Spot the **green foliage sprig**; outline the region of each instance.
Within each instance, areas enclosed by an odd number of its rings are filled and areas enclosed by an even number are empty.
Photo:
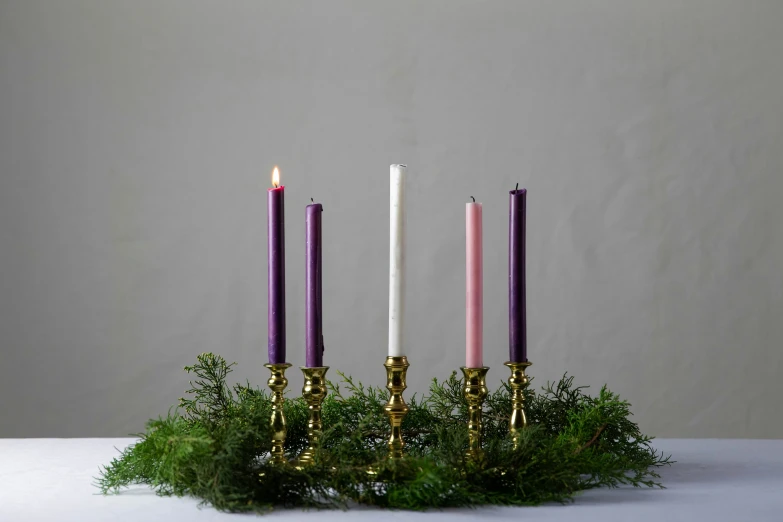
[[[187,395],[170,415],[149,422],[139,441],[127,448],[102,470],[97,485],[105,495],[132,484],[147,484],[163,495],[191,495],[220,510],[235,512],[263,512],[280,507],[340,508],[355,503],[402,509],[416,509],[487,505],[532,505],[550,501],[565,502],[582,490],[623,485],[661,487],[656,469],[671,462],[651,446],[651,438],[643,435],[630,419],[629,404],[604,387],[595,398],[573,384],[573,377],[564,376],[559,382],[547,384],[540,393],[526,389],[526,410],[530,425],[522,437],[520,447],[514,451],[507,431],[510,412],[509,389],[505,384],[487,398],[484,413],[484,460],[477,463],[465,459],[467,408],[456,373],[441,383],[434,379],[427,397],[409,399],[410,411],[403,423],[407,456],[398,462],[385,459],[389,424],[382,411],[388,394],[378,387],[366,387],[341,373],[342,384],[329,383],[329,391],[322,408],[325,429],[314,467],[303,470],[266,463],[271,445],[269,394],[247,383],[229,386],[226,379],[233,366],[214,354],[203,354],[186,371],[195,376]],[[288,399],[284,407],[288,428],[285,452],[293,459],[307,443],[307,406],[301,398]]]

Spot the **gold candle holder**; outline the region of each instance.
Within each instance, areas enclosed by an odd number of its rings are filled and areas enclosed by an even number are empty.
[[[461,367],[464,377],[463,394],[468,403],[468,439],[469,445],[467,453],[467,457],[474,460],[480,460],[483,454],[481,439],[482,439],[482,416],[483,404],[488,394],[485,380],[489,369],[488,367],[471,368],[465,367]]]
[[[288,380],[285,376],[285,371],[292,365],[288,363],[274,364],[269,363],[264,366],[272,371],[267,383],[273,393],[272,398],[272,411],[271,416],[272,438],[272,445],[270,461],[277,464],[283,464],[287,462],[284,455],[284,446],[286,435],[286,422],[283,409],[284,403],[283,393],[288,384]]]
[[[304,384],[302,390],[302,397],[308,405],[308,447],[299,454],[295,462],[295,466],[300,469],[313,464],[316,447],[321,436],[323,428],[321,414],[321,405],[327,393],[327,388],[325,382],[325,375],[330,367],[300,367],[304,377]]]
[[[512,411],[509,424],[509,431],[512,436],[514,449],[518,449],[521,431],[527,427],[527,420],[524,407],[524,390],[530,382],[525,372],[527,368],[533,364],[529,362],[509,362],[504,363],[511,371],[511,375],[508,381],[511,391],[511,395]]]
[[[388,402],[384,408],[385,414],[389,417],[389,421],[391,426],[391,433],[388,444],[389,450],[389,459],[401,459],[403,455],[403,447],[404,443],[402,438],[401,427],[402,421],[409,411],[409,407],[405,402],[402,396],[402,392],[406,389],[406,375],[409,364],[406,356],[388,356],[384,364],[387,375],[387,383],[386,387],[390,392],[390,397]]]

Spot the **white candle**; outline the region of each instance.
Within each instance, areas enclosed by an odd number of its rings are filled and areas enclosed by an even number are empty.
[[[405,257],[404,252],[405,235],[404,230],[405,221],[404,198],[405,177],[406,165],[394,164],[390,168],[390,265],[389,288],[389,339],[388,356],[403,356],[403,326],[405,289],[404,266]]]

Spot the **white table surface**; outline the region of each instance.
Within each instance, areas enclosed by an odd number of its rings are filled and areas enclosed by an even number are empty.
[[[475,509],[454,509],[421,513],[358,508],[345,511],[321,511],[281,510],[265,516],[269,519],[335,521],[366,520],[371,517],[373,522],[414,520],[431,521],[513,520],[646,521],[664,522],[685,521],[783,521],[783,440],[709,440],[664,439],[655,441],[655,447],[673,455],[677,463],[660,470],[666,490],[628,488],[591,490],[577,496],[574,503],[566,505],[555,504],[524,508],[491,507]],[[92,484],[100,466],[107,463],[117,454],[117,449],[132,443],[133,439],[0,439],[0,522],[35,521],[89,522],[96,521],[206,521],[249,520],[248,516],[220,513],[209,507],[198,508],[196,499],[159,497],[146,487],[134,487],[118,495],[102,496]]]

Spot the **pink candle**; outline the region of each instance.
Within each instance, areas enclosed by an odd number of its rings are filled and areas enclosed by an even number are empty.
[[[483,263],[482,240],[482,203],[477,203],[474,201],[466,204],[466,367],[471,368],[483,367]]]

